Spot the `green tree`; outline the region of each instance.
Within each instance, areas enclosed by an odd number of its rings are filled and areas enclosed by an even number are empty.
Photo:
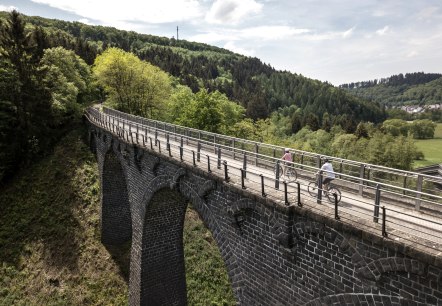
[[[0,24],[0,55],[1,67],[5,73],[0,75],[0,83],[10,83],[4,87],[8,90],[0,92],[0,99],[3,105],[1,106],[3,114],[7,114],[7,122],[13,123],[13,136],[8,136],[10,144],[10,155],[12,159],[11,163],[12,167],[16,167],[29,161],[46,147],[50,138],[49,128],[51,123],[49,97],[41,81],[43,77],[37,70],[34,53],[35,45],[32,40],[30,32],[26,32],[25,23],[19,13],[14,10],[9,14],[8,19]],[[8,127],[4,127],[0,134],[10,133]]]
[[[397,136],[401,135],[403,136],[407,136],[409,128],[409,124],[404,120],[400,119],[388,119],[390,120],[385,120],[382,125],[382,130],[386,133],[390,134],[393,136]]]
[[[361,138],[368,138],[369,136],[368,130],[363,122],[360,122],[357,126],[355,133],[354,133],[358,139]]]
[[[421,120],[414,120],[410,126],[410,130],[412,134],[415,139],[421,139],[434,138],[434,135],[435,129],[437,125],[430,120],[428,119],[423,119]]]
[[[171,93],[171,81],[169,76],[161,69],[139,59],[135,55],[116,48],[109,48],[96,58],[93,69],[94,74],[99,84],[104,87],[109,96],[109,103],[118,109],[125,112],[150,118],[158,118],[165,109],[166,102]]]
[[[87,94],[91,76],[89,66],[78,56],[72,50],[67,50],[61,47],[56,48],[46,49],[40,63],[40,68],[44,73],[44,83],[51,96],[51,107],[55,125],[59,125],[65,123],[73,116],[77,116],[82,113],[79,102],[82,102],[82,97]]]

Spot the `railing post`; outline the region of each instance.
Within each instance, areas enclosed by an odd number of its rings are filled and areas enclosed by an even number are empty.
[[[261,182],[261,189],[262,197],[266,197],[268,195],[265,193],[264,178],[263,174],[260,174]]]
[[[179,150],[180,148],[180,160],[183,161],[183,146],[180,146]]]
[[[245,174],[246,170],[245,169],[241,169],[241,183],[242,189],[246,189],[244,181],[245,179]]]
[[[225,160],[223,161],[224,167],[224,171],[225,181],[228,182],[229,182],[230,179],[228,175],[227,161]]]
[[[380,185],[378,184],[377,183],[375,197],[374,214],[373,222],[378,223],[379,217],[380,199]]]
[[[302,207],[301,198],[301,187],[299,182],[296,182],[297,186],[297,205],[300,207]]]
[[[207,155],[207,160],[208,172],[211,173],[212,172],[210,168],[210,157],[211,156]]]
[[[366,165],[362,164],[360,166],[360,172],[359,189],[359,195],[362,196],[363,196],[363,187],[365,170],[365,166]]]
[[[158,138],[158,132],[159,131],[155,130],[155,146],[157,146]],[[155,121],[155,125],[156,127],[156,123]]]
[[[335,192],[333,195],[334,196],[335,212],[335,219],[337,220],[341,219],[340,218],[338,214],[338,196]]]
[[[386,231],[386,210],[385,206],[382,206],[382,215],[383,213],[382,220],[382,236],[384,237],[388,237],[388,235]]]
[[[280,172],[279,174],[280,164],[280,160],[277,160],[276,164],[275,175],[275,189],[279,189],[279,180]]]
[[[419,211],[420,209],[421,199],[421,195],[423,184],[423,176],[419,174],[418,176],[417,183],[417,191],[415,205],[415,210]]]
[[[221,169],[221,149],[219,145],[217,148],[218,152],[216,153],[218,154],[217,167],[219,169]]]
[[[247,157],[246,153],[244,153],[243,160],[243,169],[246,170],[247,170]]]
[[[153,138],[149,137],[150,142],[150,146],[151,150],[153,150],[153,146],[152,139]]]
[[[195,151],[192,150],[193,162],[193,166],[195,167],[196,166],[195,155]]]
[[[403,192],[404,196],[406,194],[406,190],[404,189],[406,189],[407,179],[407,175],[406,173],[404,177],[403,188],[404,188]]]
[[[322,164],[321,165],[322,160],[321,162],[321,156],[319,155],[317,155],[317,168],[321,168]]]
[[[290,204],[288,200],[287,186],[287,182],[285,181],[283,182],[284,186],[284,197],[285,205],[289,206]]]
[[[341,159],[339,170],[340,175],[339,173],[339,178],[343,177],[341,175],[343,168],[343,162]]]
[[[318,179],[317,186],[318,186],[317,201],[318,204],[321,204],[322,198],[322,192],[323,194],[322,185],[322,172],[320,171],[318,175]]]
[[[299,168],[303,169],[304,156],[304,152],[303,154],[302,152],[300,162],[301,163],[301,167]]]
[[[258,164],[258,154],[259,148],[258,144],[255,143],[255,166],[259,165]]]
[[[200,156],[201,152],[200,154],[201,150],[201,145],[200,141],[198,141],[197,146],[197,161],[200,162]]]
[[[232,142],[232,147],[233,155],[233,159],[234,161],[236,156],[235,151],[235,139],[233,139]]]

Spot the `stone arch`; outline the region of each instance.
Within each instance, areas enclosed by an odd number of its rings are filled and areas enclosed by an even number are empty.
[[[332,243],[338,246],[340,250],[350,256],[352,262],[356,269],[360,268],[367,265],[365,260],[356,248],[352,246],[348,239],[334,229],[323,224],[315,221],[308,221],[304,222],[296,222],[293,228],[293,233],[296,237],[313,234],[315,235],[318,234],[324,235],[328,230],[329,232],[328,236]]]
[[[382,274],[390,272],[405,272],[414,274],[422,276],[426,274],[426,267],[423,263],[413,259],[398,257],[387,257],[374,260],[365,266],[358,269],[357,272],[360,277],[368,280],[377,281],[380,279]]]
[[[101,174],[101,198],[102,202],[101,217],[101,239],[104,244],[121,244],[130,240],[132,235],[132,224],[131,211],[127,186],[127,180],[120,161],[112,149],[105,154]]]
[[[187,301],[185,274],[183,240],[183,229],[185,215],[188,203],[191,202],[206,226],[210,231],[219,248],[222,257],[224,261],[235,293],[234,283],[240,284],[232,270],[237,266],[234,254],[232,254],[230,242],[226,239],[218,220],[213,216],[208,206],[192,185],[183,178],[187,175],[179,168],[174,175],[161,175],[154,178],[149,184],[142,200],[142,210],[139,216],[141,223],[142,229],[135,229],[135,240],[133,247],[138,251],[133,251],[131,263],[130,298],[130,304],[175,305],[185,305]]]

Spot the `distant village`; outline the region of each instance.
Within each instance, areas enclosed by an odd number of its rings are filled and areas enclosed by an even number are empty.
[[[429,111],[436,110],[441,110],[442,108],[442,104],[440,103],[436,104],[426,105],[421,106],[419,105],[410,105],[395,107],[407,112],[408,113],[412,114],[424,112],[426,110],[431,110]]]

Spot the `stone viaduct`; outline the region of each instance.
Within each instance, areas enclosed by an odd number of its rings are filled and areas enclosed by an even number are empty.
[[[280,205],[269,197],[265,198],[227,182],[215,174],[182,162],[174,158],[125,141],[99,126],[89,123],[89,141],[98,161],[102,192],[101,239],[104,244],[115,245],[131,241],[131,252],[129,286],[129,305],[187,305],[183,243],[183,227],[186,208],[190,202],[213,235],[224,261],[238,305],[442,305],[442,265],[441,258],[414,251],[406,245],[381,236],[321,215],[302,207]]]

